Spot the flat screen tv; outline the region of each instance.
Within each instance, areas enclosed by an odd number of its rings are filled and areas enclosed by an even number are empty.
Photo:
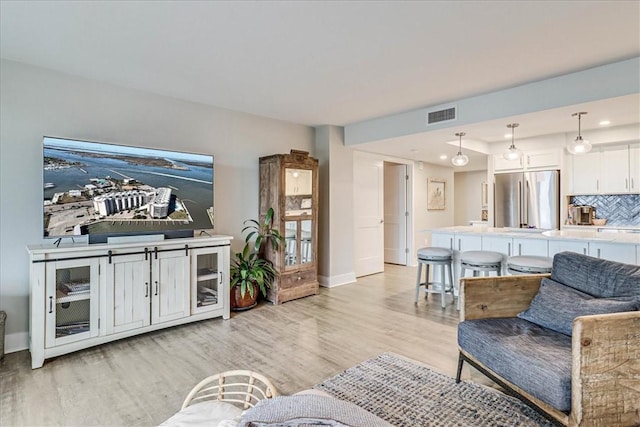
[[[104,242],[111,236],[150,234],[163,234],[168,238],[193,236],[195,230],[213,229],[213,181],[214,177],[213,156],[207,155],[94,142],[48,137],[43,138],[44,237],[54,238],[87,235],[90,243]]]

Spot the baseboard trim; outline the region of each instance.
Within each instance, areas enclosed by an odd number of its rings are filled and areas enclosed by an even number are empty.
[[[325,276],[319,275],[318,279],[321,286],[329,288],[348,284],[356,282],[355,272],[351,272],[345,274],[333,276]]]
[[[29,347],[29,336],[28,332],[21,332],[19,333],[6,334],[4,345],[5,343],[4,349],[5,353],[11,353],[28,349]]]

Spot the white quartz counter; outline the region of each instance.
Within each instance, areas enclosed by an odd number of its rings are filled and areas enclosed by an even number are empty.
[[[562,240],[580,240],[604,242],[608,242],[631,243],[640,244],[640,233],[618,233],[598,231],[596,230],[603,227],[587,227],[587,229],[581,229],[567,228],[559,230],[523,229],[468,226],[453,226],[427,230],[432,233],[447,233],[494,236],[512,237],[531,239]]]

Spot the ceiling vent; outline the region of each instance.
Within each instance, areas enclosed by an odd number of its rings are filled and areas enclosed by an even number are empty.
[[[451,107],[445,109],[429,112],[427,114],[427,126],[439,123],[456,120],[456,107]]]

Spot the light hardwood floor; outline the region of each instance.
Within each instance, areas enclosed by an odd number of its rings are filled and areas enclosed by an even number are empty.
[[[68,426],[113,425],[142,426],[157,425],[179,410],[185,396],[194,385],[209,374],[232,369],[248,369],[260,372],[271,379],[282,394],[293,394],[364,360],[388,350],[420,361],[454,377],[457,361],[456,329],[458,314],[449,295],[446,309],[441,309],[439,295],[433,295],[414,306],[415,268],[386,265],[384,273],[360,278],[357,283],[329,289],[323,287],[318,295],[275,306],[267,303],[247,312],[233,313],[231,320],[214,319],[142,335],[48,360],[42,368],[31,371],[28,351],[7,354],[0,364],[0,426],[29,426],[62,425]]]

